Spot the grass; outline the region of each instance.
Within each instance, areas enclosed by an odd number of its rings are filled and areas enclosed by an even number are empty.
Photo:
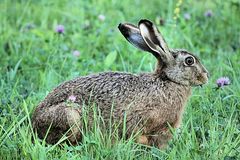
[[[221,1],[217,0],[195,1],[185,0],[180,4],[181,0],[157,0],[145,2],[141,0],[130,1],[126,0],[119,1],[99,0],[84,1],[64,0],[55,1],[49,0],[0,0],[0,66],[0,93],[1,97],[0,106],[0,159],[142,159],[218,159],[231,160],[240,159],[240,61],[240,19],[239,14],[240,4],[238,0]],[[174,132],[174,138],[170,143],[168,149],[160,151],[156,148],[143,146],[134,143],[133,139],[127,140],[119,139],[115,144],[111,144],[110,133],[104,136],[97,126],[95,132],[86,133],[84,141],[79,146],[57,145],[48,145],[36,138],[32,144],[31,138],[33,134],[30,121],[31,114],[36,106],[47,94],[52,89],[60,83],[78,76],[104,71],[122,71],[135,73],[152,71],[156,61],[150,54],[141,52],[127,43],[117,28],[118,23],[127,21],[136,24],[140,18],[148,18],[156,23],[169,44],[170,48],[185,48],[199,56],[211,75],[210,82],[202,88],[195,88],[186,108],[181,129]],[[232,84],[216,91],[216,79],[223,76],[228,76]],[[65,25],[65,33],[61,35],[57,34],[54,29],[57,24]],[[206,10],[212,10],[212,17],[203,16]],[[81,54],[78,58],[71,53],[75,50],[79,50]],[[190,20],[184,20],[184,13],[189,13],[191,16]],[[98,18],[101,14],[105,15],[105,21]],[[164,25],[160,25],[160,16],[164,21]]]

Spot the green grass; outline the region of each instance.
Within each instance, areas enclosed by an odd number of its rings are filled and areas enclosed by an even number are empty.
[[[89,1],[61,0],[56,1],[50,0],[0,0],[0,93],[1,97],[0,106],[0,159],[129,159],[218,159],[231,160],[240,159],[240,47],[240,18],[239,14],[240,4],[238,0],[223,1],[219,0],[198,1],[184,0],[180,7],[180,12],[178,16],[174,11],[178,6],[179,0],[156,0],[152,1],[134,0],[93,0]],[[48,145],[35,137],[33,144],[31,138],[33,134],[30,122],[31,115],[35,107],[47,94],[52,89],[60,83],[78,76],[103,71],[123,71],[136,73],[153,71],[156,59],[148,53],[141,52],[127,43],[117,28],[118,23],[127,21],[136,24],[140,18],[147,18],[157,23],[166,40],[171,48],[185,48],[199,56],[211,75],[210,82],[202,88],[194,88],[185,112],[181,129],[174,132],[174,137],[167,149],[161,151],[156,148],[146,147],[134,143],[133,139],[127,140],[120,139],[111,145],[110,134],[103,135],[97,126],[94,132],[86,133],[84,140],[79,146],[57,145]],[[214,90],[216,78],[227,76],[231,79],[231,85],[218,90]],[[59,35],[53,30],[57,24],[65,25],[65,35]],[[210,8],[213,13],[213,17],[205,17],[204,12]],[[72,55],[72,50],[79,50],[81,54],[78,58]],[[183,13],[191,13],[191,20],[185,20]],[[163,26],[160,26],[159,17],[163,18],[165,22]],[[105,20],[101,21],[98,17],[101,14],[105,15]],[[32,25],[33,29],[27,29]]]

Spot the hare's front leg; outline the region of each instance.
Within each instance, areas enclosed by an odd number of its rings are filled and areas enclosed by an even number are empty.
[[[46,137],[46,142],[49,143],[53,144],[58,142],[65,133],[67,132],[67,136],[70,143],[75,144],[81,139],[80,126],[80,109],[77,109],[67,105],[66,103],[62,103],[48,107],[38,107],[33,115],[32,122],[34,130],[35,131],[37,132],[38,136],[42,139]]]

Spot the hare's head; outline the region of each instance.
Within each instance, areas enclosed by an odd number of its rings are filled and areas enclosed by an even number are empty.
[[[153,23],[148,20],[140,20],[138,26],[139,27],[127,23],[123,24],[119,24],[118,28],[127,40],[132,44],[138,48],[142,50],[147,51],[153,54],[158,60],[158,64],[156,69],[156,73],[161,77],[167,78],[169,80],[183,85],[194,86],[205,84],[208,80],[208,73],[204,66],[200,62],[198,58],[191,53],[185,50],[179,49],[169,49],[164,39],[161,34]]]

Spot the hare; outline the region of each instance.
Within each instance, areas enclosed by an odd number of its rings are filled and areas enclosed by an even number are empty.
[[[84,76],[62,83],[51,92],[47,96],[37,107],[32,118],[32,124],[34,129],[40,138],[46,137],[46,142],[53,144],[59,140],[65,132],[71,129],[71,131],[68,135],[68,141],[74,144],[82,139],[82,137],[79,129],[82,125],[81,120],[82,112],[81,107],[83,103],[88,106],[95,103],[98,107],[104,120],[108,122],[110,115],[116,121],[121,121],[126,114],[127,135],[130,135],[138,130],[141,130],[139,137],[135,138],[137,143],[163,148],[171,138],[171,134],[169,130],[169,126],[176,128],[180,126],[182,117],[187,100],[191,93],[191,86],[200,86],[208,82],[208,72],[200,62],[198,58],[188,51],[180,49],[170,50],[163,37],[154,24],[148,20],[144,19],[139,21],[138,26],[126,23],[119,24],[118,28],[123,35],[131,44],[144,51],[150,52],[157,60],[156,70],[152,73],[144,73],[136,74],[117,72],[106,72]],[[79,107],[71,107],[66,102],[70,95],[75,95],[75,103]]]

